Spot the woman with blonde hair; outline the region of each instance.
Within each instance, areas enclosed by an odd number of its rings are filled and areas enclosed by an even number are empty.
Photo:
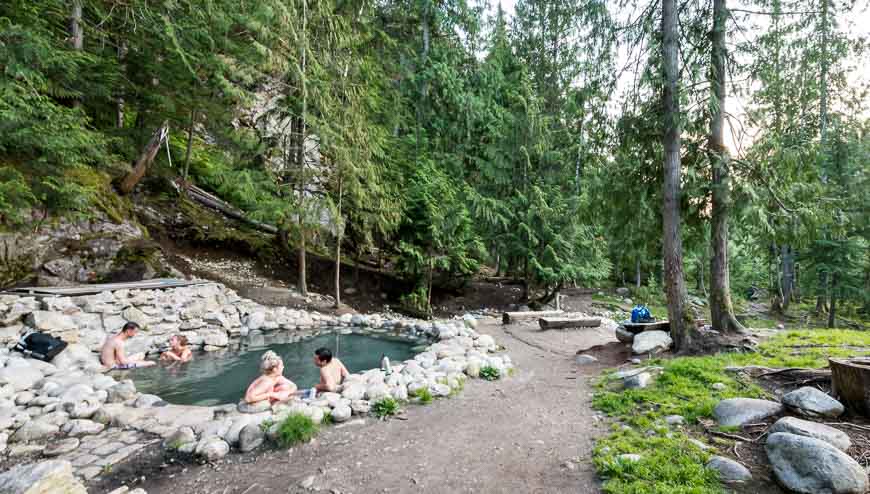
[[[260,367],[262,375],[252,382],[246,391],[244,399],[249,405],[267,400],[272,404],[288,400],[293,396],[297,389],[297,387],[294,383],[283,376],[284,367],[283,360],[272,350],[266,352],[262,355]]]
[[[161,360],[169,360],[174,361],[187,362],[192,359],[192,352],[188,346],[188,340],[186,336],[180,335],[174,335],[169,339],[170,349],[159,356]]]

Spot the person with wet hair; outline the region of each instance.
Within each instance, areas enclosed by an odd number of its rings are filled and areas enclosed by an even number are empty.
[[[182,335],[174,335],[169,339],[170,348],[169,350],[161,354],[160,359],[166,361],[187,362],[192,359],[192,352],[188,345],[188,340],[186,336]]]
[[[268,400],[270,404],[286,401],[294,397],[298,387],[293,382],[283,376],[284,365],[281,357],[271,350],[264,353],[261,358],[260,368],[262,375],[253,381],[249,386],[243,399],[250,405]]]
[[[320,368],[320,382],[315,387],[315,391],[326,392],[336,392],[349,373],[341,361],[333,356],[330,349],[322,347],[315,350],[314,359],[314,364]]]
[[[140,328],[138,324],[134,322],[127,322],[118,334],[108,337],[101,348],[100,356],[101,364],[111,370],[125,370],[156,365],[156,362],[145,360],[145,353],[140,353],[128,356],[125,353],[124,345],[127,340],[134,337]]]

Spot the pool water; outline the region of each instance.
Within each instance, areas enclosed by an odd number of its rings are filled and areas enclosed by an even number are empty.
[[[294,342],[269,343],[261,337],[244,341],[240,348],[218,353],[196,353],[192,362],[167,364],[161,361],[157,366],[129,371],[125,377],[134,380],[138,391],[159,396],[169,403],[201,406],[236,403],[242,398],[249,384],[260,375],[259,367],[261,355],[268,350],[274,351],[284,359],[284,375],[300,388],[310,387],[319,382],[319,369],[313,363],[314,351],[320,347],[330,348],[341,360],[351,373],[380,367],[381,358],[385,354],[393,363],[411,359],[419,348],[421,340],[355,333],[344,334],[330,333],[307,338]]]

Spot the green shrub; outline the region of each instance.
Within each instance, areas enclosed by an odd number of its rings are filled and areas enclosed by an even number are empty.
[[[485,380],[490,381],[498,380],[501,376],[499,369],[492,366],[485,366],[480,369],[480,378]]]
[[[413,393],[412,392],[412,397],[415,397],[419,403],[425,405],[430,403],[433,401],[433,397],[431,393],[428,388],[429,387],[425,387],[420,389]]]
[[[398,412],[399,404],[397,400],[391,397],[386,397],[374,403],[372,407],[372,413],[379,418],[383,419],[389,416],[393,416]]]
[[[290,415],[280,423],[277,438],[278,445],[282,447],[289,447],[300,442],[306,442],[312,439],[319,431],[319,426],[309,417],[300,413],[295,413]]]

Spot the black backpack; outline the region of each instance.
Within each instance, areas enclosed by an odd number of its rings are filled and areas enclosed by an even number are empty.
[[[48,334],[36,332],[32,332],[23,336],[12,349],[18,351],[29,357],[44,361],[49,362],[57,355],[67,347],[68,343],[63,341]]]

